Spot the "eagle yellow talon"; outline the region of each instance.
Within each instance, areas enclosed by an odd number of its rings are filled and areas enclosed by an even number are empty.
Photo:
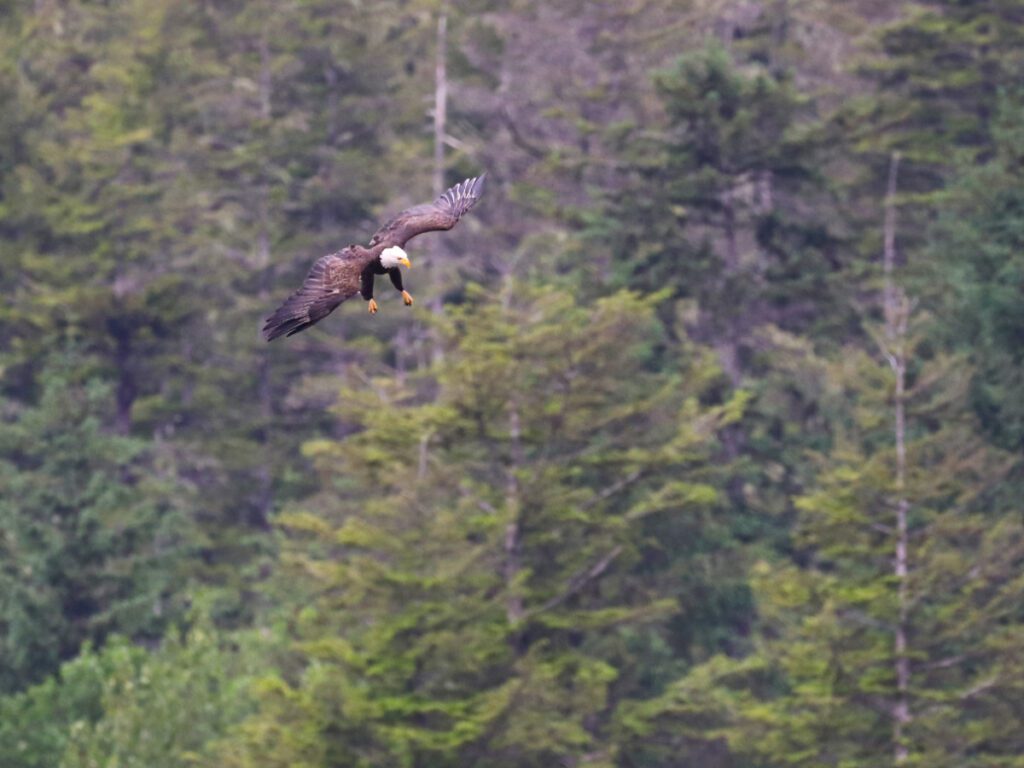
[[[411,306],[413,303],[413,298],[407,291],[403,290],[402,293],[402,297],[406,306]]]
[[[378,310],[378,305],[375,299],[370,298],[368,306],[368,310],[370,314],[376,314]]]

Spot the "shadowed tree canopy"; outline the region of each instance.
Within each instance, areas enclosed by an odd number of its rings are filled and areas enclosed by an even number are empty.
[[[1024,692],[1022,317],[1021,77],[1024,12],[1018,0],[616,0],[302,0],[0,0],[0,596],[0,762],[4,767],[309,768],[765,768],[878,765],[978,768],[1018,765]],[[299,334],[358,293],[370,306]],[[391,312],[372,288],[386,274],[406,305]]]

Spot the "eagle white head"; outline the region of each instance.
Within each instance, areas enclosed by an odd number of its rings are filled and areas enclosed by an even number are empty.
[[[401,265],[411,269],[411,263],[405,251],[400,246],[390,246],[382,251],[380,257],[381,265],[386,269],[391,269]]]

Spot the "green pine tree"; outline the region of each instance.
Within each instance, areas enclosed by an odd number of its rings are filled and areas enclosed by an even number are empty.
[[[373,371],[351,371],[355,384],[344,391],[339,412],[360,430],[344,440],[318,440],[305,446],[321,472],[322,491],[281,518],[289,540],[283,551],[282,576],[302,601],[292,620],[295,649],[282,674],[268,678],[262,688],[260,713],[245,724],[221,757],[231,765],[544,765],[583,757],[609,765],[615,750],[603,727],[618,699],[643,689],[632,673],[637,639],[677,611],[664,571],[649,564],[671,541],[652,537],[676,532],[668,522],[674,515],[700,516],[716,503],[717,493],[698,470],[720,426],[739,416],[743,398],[709,409],[694,398],[708,376],[706,360],[688,358],[678,364],[693,384],[646,369],[657,335],[652,306],[625,292],[585,308],[561,291],[508,283],[498,296],[481,296],[443,320],[444,360],[429,376],[395,380]],[[695,523],[682,524],[699,538]]]
[[[180,611],[189,581],[183,572],[196,539],[186,511],[194,498],[192,491],[162,465],[159,453],[133,438],[113,434],[103,429],[110,412],[110,390],[99,379],[84,379],[78,369],[79,359],[72,352],[67,359],[47,370],[45,389],[37,407],[16,407],[0,424],[0,473],[5,492],[0,503],[0,527],[3,531],[0,612],[0,690],[15,691],[54,672],[60,663],[74,656],[84,641],[98,642],[113,631],[144,640],[160,636],[167,621]]]

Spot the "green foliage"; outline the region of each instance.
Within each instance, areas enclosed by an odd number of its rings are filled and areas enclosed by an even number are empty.
[[[795,608],[799,623],[790,631],[779,631],[788,641],[775,649],[791,686],[781,709],[810,716],[814,728],[778,726],[781,733],[791,737],[784,749],[806,756],[804,765],[820,765],[830,754],[858,761],[881,761],[891,750],[892,712],[896,702],[893,637],[899,610],[892,560],[895,549],[895,505],[902,494],[909,504],[912,573],[908,580],[913,719],[907,734],[911,762],[922,765],[982,765],[1013,753],[1001,736],[1001,709],[976,699],[980,687],[1004,685],[995,669],[1006,669],[1006,685],[1012,688],[1014,675],[978,629],[999,611],[1007,589],[1015,593],[1020,587],[1004,566],[1020,560],[1020,532],[991,518],[989,494],[974,491],[996,482],[1003,462],[971,435],[970,422],[946,408],[962,409],[962,361],[935,359],[920,369],[911,393],[909,417],[919,425],[908,447],[909,473],[905,492],[893,487],[894,456],[871,436],[890,425],[877,417],[885,412],[889,392],[885,377],[871,377],[871,364],[851,358],[865,384],[846,397],[857,404],[856,425],[819,478],[820,487],[800,500],[802,516],[797,539],[812,564],[811,569],[765,574],[766,604]],[[921,428],[942,412],[941,428]],[[999,533],[988,531],[994,521]]]
[[[290,538],[284,551],[285,577],[312,598],[295,616],[296,655],[302,660],[302,674],[266,681],[260,714],[247,723],[222,758],[232,765],[390,765],[433,764],[544,765],[562,755],[609,752],[599,726],[617,697],[638,693],[637,682],[620,678],[620,667],[631,662],[617,627],[657,626],[676,610],[657,569],[645,564],[655,519],[700,515],[718,499],[691,468],[708,452],[716,429],[737,416],[739,402],[703,409],[675,376],[665,378],[645,370],[656,334],[652,306],[625,292],[583,308],[563,293],[510,282],[496,298],[481,294],[443,321],[444,360],[431,377],[400,383],[369,375],[342,395],[340,414],[359,423],[361,431],[344,441],[319,441],[306,446],[322,475],[322,493],[280,519]],[[417,404],[415,392],[437,388],[429,403]]]
[[[762,2],[402,0],[354,1],[0,0],[0,656],[0,764],[22,768],[108,766],[395,766],[772,768],[785,765],[1011,766],[1020,763],[1021,671],[1021,309],[1021,5],[1013,0],[812,3]],[[486,198],[452,234],[413,241],[415,312],[387,301],[372,319],[351,302],[310,332],[270,347],[258,339],[259,317],[300,280],[315,256],[368,236],[379,217],[426,199],[434,172],[450,181],[488,170]],[[885,173],[899,150],[893,275],[922,307],[906,335],[906,479],[895,470],[893,328],[877,329]],[[447,116],[443,165],[433,169],[430,127],[439,14],[447,18]],[[899,501],[906,501],[908,574],[894,573]],[[905,657],[911,675],[901,691],[895,665]]]
[[[4,748],[5,764],[15,768],[84,768],[98,765],[178,767],[194,766],[211,744],[248,711],[247,692],[252,673],[252,656],[234,644],[229,646],[201,623],[182,637],[172,630],[152,652],[115,637],[100,652],[86,645],[78,657],[62,665],[58,674],[18,694],[0,699],[0,746]]]
[[[894,721],[898,699],[894,637],[898,623],[907,627],[911,682],[905,740],[911,765],[1004,765],[1020,746],[1004,729],[1006,703],[1015,699],[1019,665],[1000,650],[1006,634],[1017,636],[1013,608],[1022,585],[1015,572],[1023,554],[1020,524],[991,514],[991,490],[1007,463],[971,434],[970,421],[964,418],[961,361],[934,358],[916,373],[908,409],[913,424],[942,413],[941,428],[917,428],[908,447],[908,478],[904,490],[895,485],[893,452],[882,436],[893,427],[888,418],[891,381],[887,370],[864,354],[851,351],[833,370],[833,396],[848,404],[851,414],[838,445],[822,463],[816,486],[797,501],[800,512],[794,541],[801,564],[759,562],[752,572],[762,622],[757,652],[744,660],[716,658],[696,669],[659,698],[632,713],[623,725],[633,739],[682,724],[677,744],[718,740],[761,765],[850,765],[886,763],[892,759]],[[908,500],[911,550],[906,618],[902,616],[897,579],[893,570],[897,537],[896,507],[900,498]]]
[[[97,720],[102,716],[102,694],[105,681],[112,672],[111,657],[97,653],[86,645],[76,658],[62,665],[58,674],[20,693],[0,697],[0,746],[3,750],[5,763],[13,768],[51,768],[58,765],[72,729]],[[144,651],[137,649],[135,655],[142,655]]]
[[[971,390],[973,404],[984,426],[1001,445],[1013,451],[1024,447],[1024,411],[1018,394],[1024,384],[1024,358],[1019,341],[1024,337],[1024,315],[1018,289],[1024,277],[1024,195],[1021,191],[1022,108],[1018,98],[1005,98],[995,127],[994,157],[982,166],[965,167],[944,201],[940,222],[931,249],[936,255],[930,269],[922,271],[929,284],[942,286],[935,300],[953,311],[956,322],[942,328],[953,337],[954,343],[968,351],[976,371]]]
[[[202,622],[182,637],[170,632],[156,651],[150,654],[124,644],[109,644],[101,656],[109,668],[103,679],[100,717],[77,719],[68,732],[60,768],[87,768],[98,765],[165,768],[183,768],[196,765],[229,727],[247,713],[249,686],[254,673],[251,655],[234,643],[227,644]]]
[[[985,0],[965,3],[952,0],[923,0],[912,4],[891,24],[881,29],[880,44],[886,55],[872,58],[864,67],[879,82],[883,137],[925,168],[945,167],[962,149],[975,156],[986,153],[991,141],[999,89],[1015,84],[1020,73],[1022,33],[1020,9],[1012,0]]]
[[[654,139],[632,139],[625,152],[635,178],[626,191],[617,193],[609,212],[615,223],[614,230],[595,233],[608,240],[627,283],[650,291],[671,287],[674,294],[697,299],[703,314],[695,333],[710,340],[749,339],[751,329],[770,321],[787,328],[807,328],[812,321],[825,322],[824,307],[836,300],[828,262],[835,259],[836,236],[820,222],[794,216],[789,201],[807,195],[826,197],[827,192],[813,165],[820,159],[815,133],[798,120],[805,103],[788,80],[754,68],[742,68],[721,47],[713,46],[682,57],[674,68],[657,73],[654,83],[669,118],[663,134]],[[744,361],[750,352],[740,351]]]
[[[630,177],[625,192],[616,191],[598,235],[622,270],[625,283],[648,290],[664,290],[687,300],[661,318],[670,329],[714,350],[725,377],[716,385],[723,391],[742,389],[751,400],[742,420],[726,432],[719,462],[728,465],[718,486],[727,492],[728,521],[715,535],[786,549],[787,541],[776,537],[792,514],[792,495],[799,493],[809,474],[802,453],[828,439],[820,409],[820,383],[800,360],[820,346],[858,331],[846,261],[852,259],[830,219],[837,210],[835,197],[816,165],[826,159],[823,128],[804,119],[815,107],[798,92],[790,76],[740,61],[721,46],[710,44],[654,75],[654,86],[668,117],[661,134],[637,136],[622,150]],[[691,606],[695,616],[716,611],[704,595]],[[750,594],[744,586],[729,599],[736,607]],[[806,215],[800,200],[815,199],[814,215]]]
[[[0,615],[0,656],[3,660],[2,690],[16,690],[55,671],[60,662],[74,655],[85,640],[100,641],[113,630],[141,639],[159,637],[165,622],[180,610],[178,583],[190,544],[190,527],[181,506],[191,495],[163,473],[158,456],[139,440],[105,433],[101,425],[110,391],[97,381],[76,381],[76,359],[74,355],[50,369],[39,406],[17,410],[0,425],[0,477],[7,491],[0,503],[0,522],[3,532]]]

